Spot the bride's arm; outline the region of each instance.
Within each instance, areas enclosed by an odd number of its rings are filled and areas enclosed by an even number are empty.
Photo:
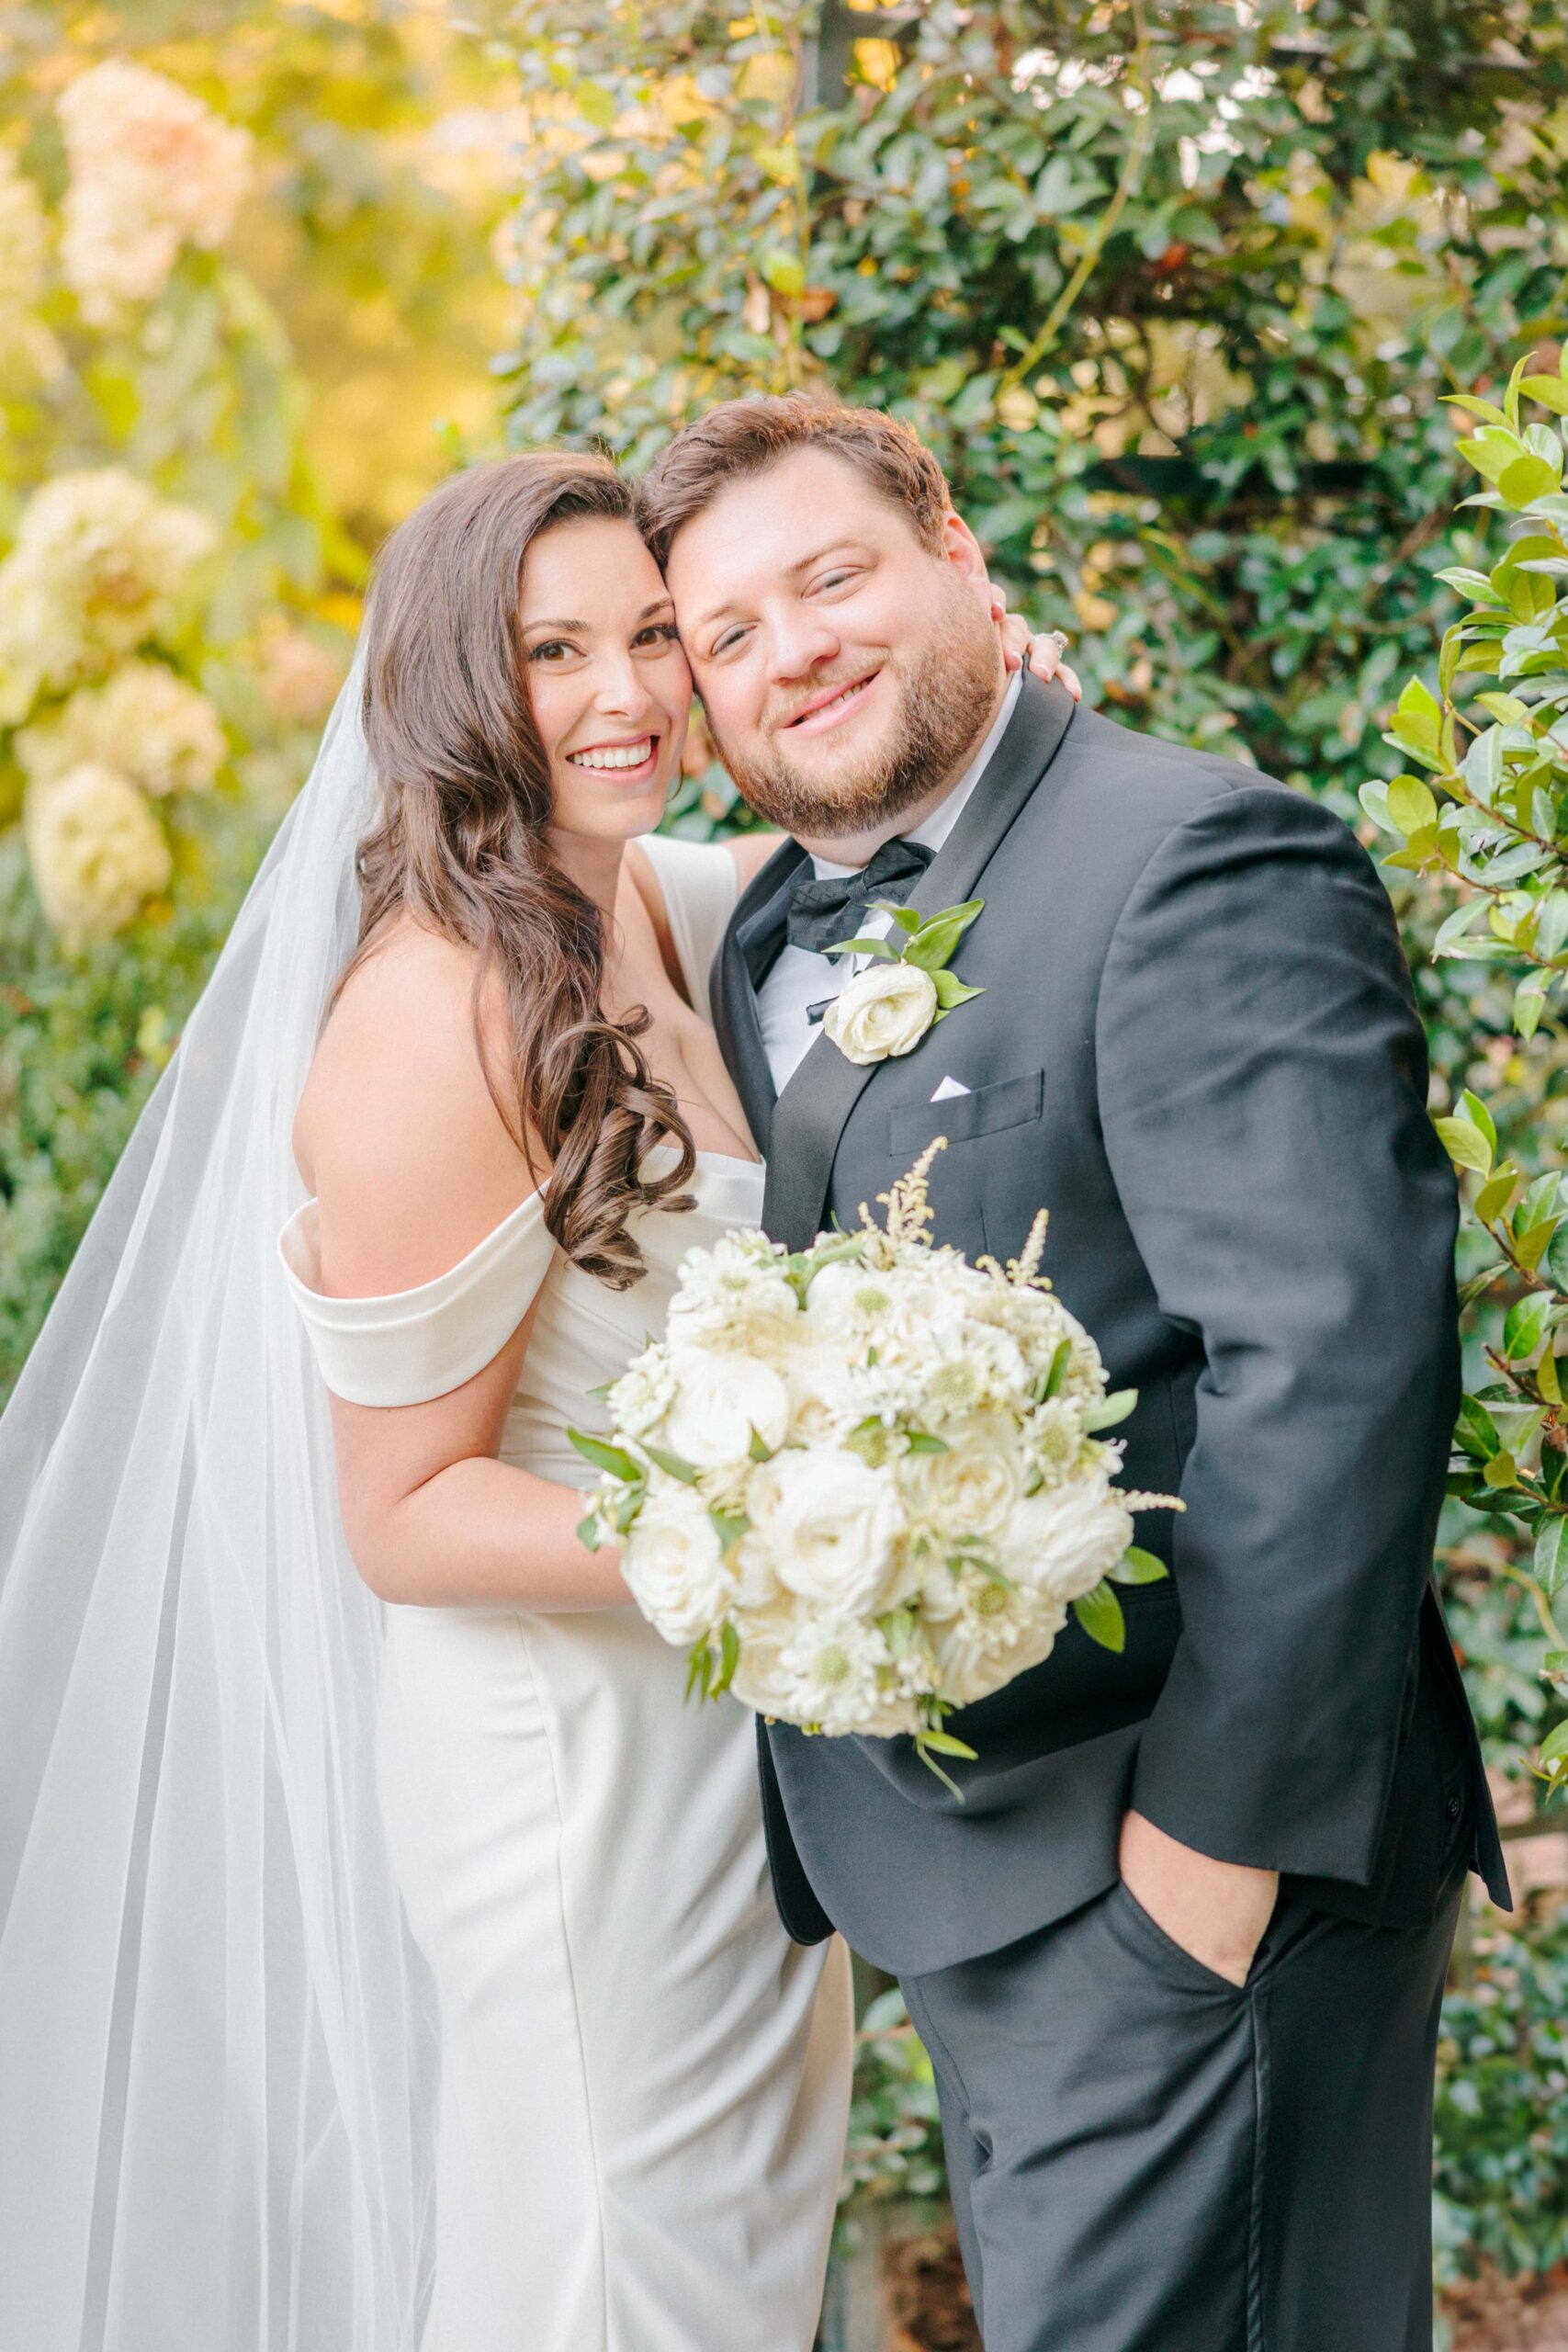
[[[321,1289],[338,1298],[381,1298],[414,1290],[454,1267],[535,1191],[535,1180],[492,1102],[472,1036],[470,959],[447,943],[410,930],[368,961],[352,978],[322,1039],[296,1124],[297,1158],[318,1203]],[[600,1608],[626,1600],[614,1546],[591,1555],[575,1535],[585,1504],[581,1493],[495,1458],[529,1340],[531,1304],[497,1355],[464,1385],[426,1403],[374,1407],[332,1399],[340,1502],[351,1551],[364,1580],[384,1600],[404,1603],[555,1609]]]

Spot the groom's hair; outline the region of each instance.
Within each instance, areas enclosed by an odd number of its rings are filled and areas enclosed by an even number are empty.
[[[801,393],[782,396],[750,396],[720,402],[678,434],[642,478],[637,490],[637,520],[646,542],[662,569],[678,532],[734,481],[763,473],[799,449],[818,449],[840,458],[901,513],[929,553],[941,552],[944,518],[951,510],[950,488],[938,460],[906,423],[880,412]]]

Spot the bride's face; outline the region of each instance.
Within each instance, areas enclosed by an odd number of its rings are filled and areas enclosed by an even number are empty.
[[[553,831],[605,842],[627,840],[657,827],[683,748],[692,693],[690,673],[676,633],[673,609],[660,572],[631,523],[588,517],[550,526],[532,541],[524,562],[519,620],[533,715],[550,763],[554,795]]]

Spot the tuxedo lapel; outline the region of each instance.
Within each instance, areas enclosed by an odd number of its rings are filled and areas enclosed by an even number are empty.
[[[809,1247],[820,1226],[839,1139],[862,1091],[881,1066],[852,1064],[823,1032],[810,1046],[773,1106],[767,1141],[762,1229],[794,1250]],[[910,896],[909,906],[923,916],[968,899],[1017,815],[1050,764],[1073,717],[1075,705],[1064,688],[1026,675],[1017,706],[999,743],[953,831]]]
[[[727,929],[710,979],[710,995],[714,1022],[724,1058],[736,1085],[754,1141],[765,1155],[776,1096],[761,1031],[757,990],[784,938],[790,889],[806,854],[789,841],[771,858],[744,893]]]

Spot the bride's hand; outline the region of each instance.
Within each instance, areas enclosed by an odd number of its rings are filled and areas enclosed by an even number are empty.
[[[1044,682],[1055,679],[1069,692],[1075,701],[1082,701],[1082,686],[1077,673],[1063,659],[1066,639],[1060,632],[1032,633],[1023,616],[1009,612],[999,592],[993,589],[993,613],[1000,628],[1005,664],[1010,673],[1022,668],[1026,661],[1032,672]]]

